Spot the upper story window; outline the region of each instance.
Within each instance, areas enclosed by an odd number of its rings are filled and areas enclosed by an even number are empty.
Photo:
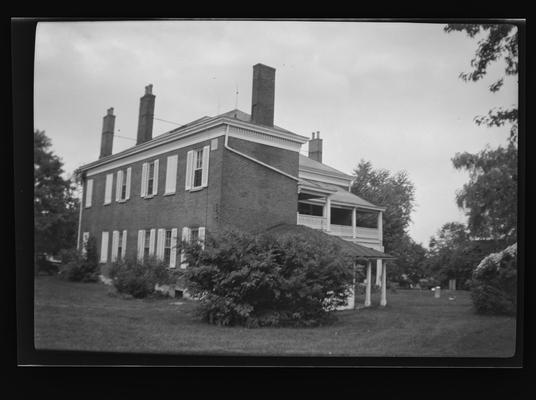
[[[120,202],[128,200],[130,196],[131,169],[130,166],[128,169],[122,170],[117,171],[116,194],[116,201]]]
[[[187,190],[191,190],[203,188],[208,186],[209,159],[210,155],[210,146],[208,145],[201,149],[191,150],[187,152],[187,163],[185,189]]]
[[[141,197],[151,197],[157,194],[158,191],[159,161],[158,159],[151,162],[147,162],[142,165],[142,172],[141,193]]]

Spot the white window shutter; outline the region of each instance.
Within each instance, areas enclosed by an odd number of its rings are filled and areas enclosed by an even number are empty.
[[[122,170],[118,170],[120,171],[117,171],[116,193],[115,200],[117,201],[121,200],[122,184],[123,175],[123,171]]]
[[[86,202],[86,208],[91,206],[92,202],[93,181],[93,179],[88,179],[86,185],[86,199],[85,204]]]
[[[158,187],[159,167],[159,161],[158,159],[154,161],[154,166],[153,185],[153,190],[152,194],[155,195],[156,195],[158,191]]]
[[[205,234],[206,230],[205,227],[199,227],[198,231],[199,239],[200,242],[203,249],[204,249],[205,245],[204,243],[205,239]]]
[[[147,163],[143,163],[142,168],[141,188],[141,197],[145,197],[146,196],[147,184]]]
[[[156,256],[159,261],[163,260],[164,256],[165,235],[165,229],[158,229],[157,243]]]
[[[176,268],[176,258],[177,250],[176,252],[177,242],[177,232],[178,234],[177,228],[173,228],[172,231],[171,235],[170,250],[170,265],[168,265],[172,268]]]
[[[102,263],[106,263],[108,259],[108,236],[109,236],[108,232],[102,232],[101,245],[100,262]]]
[[[175,193],[176,189],[177,171],[177,167],[178,155],[173,155],[168,157],[167,158],[166,173],[165,194],[171,193]]]
[[[156,229],[152,229],[150,230],[149,249],[149,256],[153,256],[155,251],[155,241]]]
[[[113,178],[113,173],[111,174],[107,174],[106,176],[105,191],[105,195],[104,204],[108,204],[111,203],[112,196]]]
[[[209,164],[210,152],[210,146],[208,145],[204,146],[203,150],[202,169],[202,187],[207,187],[208,185]]]
[[[194,161],[194,152],[195,151],[191,150],[187,152],[186,170],[185,185],[185,190],[190,190],[192,186],[193,163]]]
[[[123,230],[122,239],[122,251],[120,256],[123,261],[125,258],[126,253],[127,237],[127,230]]]
[[[138,261],[141,262],[143,261],[144,254],[145,234],[145,230],[139,230],[138,233],[138,242],[137,251],[138,249],[137,255]]]
[[[131,167],[129,167],[127,168],[126,179],[126,192],[125,199],[129,200],[130,196],[131,176]]]
[[[112,242],[111,261],[113,262],[117,261],[118,248],[119,244],[119,231],[113,231],[112,238]]]
[[[85,232],[83,233],[82,250],[82,254],[85,256],[87,253],[87,243],[89,239],[89,232]]]

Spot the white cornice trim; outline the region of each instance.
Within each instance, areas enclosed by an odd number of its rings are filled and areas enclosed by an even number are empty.
[[[303,169],[302,167],[299,167],[299,177],[305,179],[322,182],[331,184],[336,185],[344,189],[348,187],[349,180],[339,177],[331,176],[323,174],[318,174],[318,173]]]

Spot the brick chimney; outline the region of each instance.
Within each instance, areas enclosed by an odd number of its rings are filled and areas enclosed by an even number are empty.
[[[101,145],[100,154],[99,158],[103,158],[112,154],[113,140],[114,131],[115,117],[113,114],[113,108],[108,108],[106,116],[103,117],[103,124],[101,141]]]
[[[137,140],[137,144],[143,143],[152,139],[152,134],[154,113],[155,101],[155,97],[152,93],[152,84],[145,87],[145,92],[144,96],[140,98],[139,120],[138,125]]]
[[[258,124],[269,126],[273,126],[274,122],[274,107],[275,85],[275,68],[270,67],[259,63],[253,66],[252,104],[251,109],[251,122]]]
[[[321,132],[317,131],[312,133],[312,139],[309,140],[308,149],[308,157],[316,161],[321,162],[322,162],[322,139],[320,139],[320,133]]]

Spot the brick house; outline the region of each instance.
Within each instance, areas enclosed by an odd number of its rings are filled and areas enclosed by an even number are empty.
[[[385,260],[391,257],[383,253],[382,238],[382,207],[370,203],[350,192],[352,177],[322,163],[322,140],[316,131],[311,139],[274,125],[275,69],[261,64],[253,66],[253,86],[251,115],[236,109],[213,117],[206,116],[153,138],[152,131],[155,101],[150,84],[141,98],[136,146],[112,155],[115,116],[111,107],[104,117],[99,159],[76,169],[83,186],[77,245],[82,248],[90,236],[96,237],[101,263],[109,263],[123,257],[143,257],[153,255],[165,261],[172,268],[184,266],[174,248],[178,241],[203,240],[207,231],[215,233],[229,227],[252,232],[260,232],[281,224],[304,225],[347,240],[363,251],[363,257],[368,257],[366,306],[370,303],[371,263],[377,263],[376,283],[382,285],[382,304],[385,304]],[[309,157],[300,154],[301,146],[308,143]],[[358,226],[364,215],[368,215],[369,226]],[[372,213],[375,224],[370,223]]]

